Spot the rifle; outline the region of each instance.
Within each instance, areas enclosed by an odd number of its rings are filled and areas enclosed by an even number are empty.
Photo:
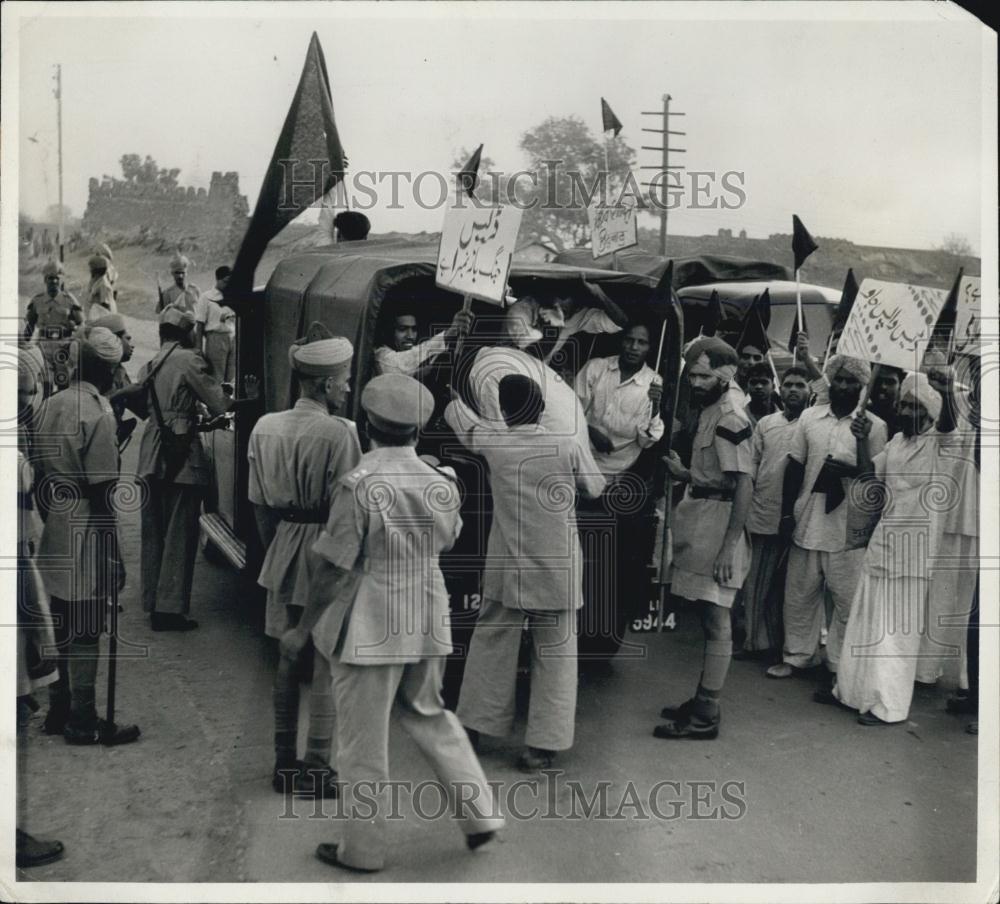
[[[164,295],[160,282],[157,274],[156,280],[158,296],[158,300],[157,313],[161,313],[165,305]]]

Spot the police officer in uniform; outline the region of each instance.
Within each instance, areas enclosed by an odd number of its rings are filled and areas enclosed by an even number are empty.
[[[198,287],[187,282],[187,273],[190,263],[186,256],[177,253],[170,261],[170,270],[175,283],[163,291],[155,309],[157,314],[161,313],[167,307],[174,306],[194,315],[196,303],[200,297],[201,292]]]
[[[689,469],[684,467],[676,453],[664,461],[673,479],[689,485],[675,512],[674,553],[669,579],[673,595],[697,602],[704,632],[703,668],[695,695],[679,707],[666,707],[662,714],[668,721],[654,729],[654,736],[664,739],[710,739],[717,736],[720,720],[720,697],[731,660],[732,644],[730,610],[750,568],[750,545],[744,528],[752,496],[752,429],[745,411],[728,390],[737,376],[738,358],[732,347],[715,337],[696,340],[686,356],[693,405],[700,409]]]
[[[441,693],[445,659],[452,649],[447,593],[437,557],[455,543],[461,528],[459,493],[451,470],[429,466],[415,455],[418,432],[432,414],[435,399],[427,388],[409,376],[395,374],[377,376],[367,384],[360,400],[367,414],[372,448],[334,490],[329,520],[312,548],[316,570],[307,607],[298,625],[282,636],[282,655],[296,657],[312,632],[317,649],[330,655],[338,721],[337,765],[344,785],[345,829],[340,844],[321,844],[315,853],[324,862],[350,871],[373,872],[384,868],[388,848],[384,822],[390,806],[388,760],[390,714],[396,717],[430,763],[448,799],[449,812],[458,816],[469,850],[488,842],[504,823],[470,741],[455,715],[444,708]],[[374,788],[375,813],[365,818],[365,793]]]
[[[76,298],[62,288],[63,266],[55,261],[49,261],[43,269],[46,291],[33,296],[27,307],[23,337],[25,341],[30,341],[37,329],[38,342],[46,363],[45,396],[68,386],[71,367],[69,339],[76,328],[83,323],[83,310]]]

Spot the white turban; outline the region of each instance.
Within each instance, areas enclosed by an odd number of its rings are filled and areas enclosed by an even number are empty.
[[[300,374],[310,376],[330,376],[342,367],[349,365],[353,355],[353,347],[349,340],[343,337],[333,337],[292,345],[289,350],[289,359],[291,367]]]
[[[939,393],[934,389],[926,375],[922,373],[909,373],[903,381],[900,392],[900,400],[908,398],[922,405],[933,420],[937,421],[940,415],[942,404],[942,399]]]
[[[104,361],[113,366],[119,364],[123,355],[123,347],[119,338],[106,327],[94,327],[89,330],[85,343],[96,355]]]
[[[871,367],[869,363],[861,359],[838,354],[831,357],[826,371],[831,381],[842,368],[862,384],[867,384],[871,376]]]

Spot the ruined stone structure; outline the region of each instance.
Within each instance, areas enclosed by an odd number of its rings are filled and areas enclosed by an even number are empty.
[[[199,249],[215,252],[232,252],[237,249],[247,227],[249,210],[246,196],[240,194],[238,172],[213,172],[209,189],[189,187],[168,187],[155,184],[139,184],[116,179],[89,179],[89,197],[82,226],[88,234],[118,237],[123,240],[157,240],[186,249]]]

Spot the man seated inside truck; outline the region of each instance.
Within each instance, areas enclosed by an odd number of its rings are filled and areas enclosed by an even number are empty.
[[[384,343],[374,350],[377,374],[400,374],[417,377],[422,365],[426,364],[434,357],[446,351],[458,337],[469,334],[474,318],[471,312],[461,309],[456,312],[449,327],[422,341],[417,342],[419,335],[418,302],[397,304],[391,316],[391,327],[385,330]]]

